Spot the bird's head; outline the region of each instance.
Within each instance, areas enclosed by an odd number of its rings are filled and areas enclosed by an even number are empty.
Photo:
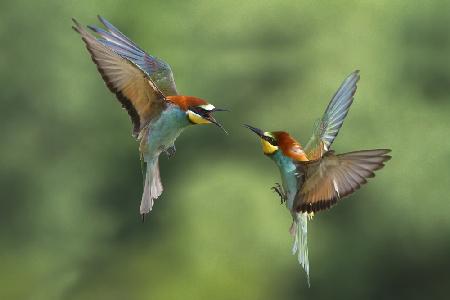
[[[286,132],[282,131],[276,131],[272,132],[264,131],[255,127],[248,125],[244,124],[244,126],[252,131],[259,136],[262,146],[263,153],[270,156],[281,150],[284,155],[298,161],[306,161],[308,160],[300,144]]]
[[[213,112],[224,111],[228,110],[217,108],[211,104],[204,100],[196,97],[188,96],[167,96],[166,98],[177,105],[186,112],[186,116],[188,120],[191,124],[208,124],[212,123],[219,127],[226,133],[228,132],[224,128],[213,116]]]

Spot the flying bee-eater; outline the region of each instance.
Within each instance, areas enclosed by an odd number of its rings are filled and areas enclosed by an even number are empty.
[[[309,286],[309,264],[307,242],[307,222],[316,212],[329,208],[342,198],[349,195],[366,183],[367,179],[375,176],[374,171],[381,169],[390,158],[388,149],[362,150],[341,154],[337,154],[330,148],[340,129],[352,103],[359,79],[359,71],[355,71],[347,77],[338,90],[332,98],[323,115],[317,122],[311,138],[304,149],[289,133],[282,131],[265,131],[248,125],[244,125],[259,136],[264,154],[272,159],[279,168],[282,184],[277,184],[272,189],[277,192],[291,214],[293,221],[289,231],[294,238],[294,242],[292,250],[293,254],[297,253],[299,262],[306,272]]]
[[[165,152],[170,156],[175,153],[175,140],[186,127],[195,124],[215,124],[226,132],[222,126],[213,116],[214,112],[223,111],[204,100],[196,97],[178,95],[172,71],[169,65],[161,59],[148,54],[106,20],[99,15],[99,19],[106,29],[102,29],[94,26],[87,26],[97,37],[73,19],[74,24],[73,29],[79,33],[109,90],[115,95],[129,115],[133,124],[133,136],[140,142],[139,150],[145,176],[143,193],[140,206],[140,213],[143,217],[151,211],[155,200],[161,195],[163,188],[161,183],[158,160],[161,153]]]

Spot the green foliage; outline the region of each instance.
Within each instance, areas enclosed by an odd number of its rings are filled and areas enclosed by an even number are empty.
[[[449,1],[322,1],[200,1],[35,1],[2,2],[0,13],[0,76],[2,84],[0,129],[1,133],[0,204],[0,299],[326,299],[443,298],[450,279],[450,226],[448,192],[450,89],[450,30],[448,26],[450,11]],[[129,119],[104,85],[78,36],[71,29],[71,16],[86,24],[95,23],[99,12],[150,53],[170,62],[180,92],[208,99],[217,106],[233,110],[218,116],[230,133],[227,137],[213,125],[188,129],[178,140],[176,157],[161,159],[161,173],[165,191],[144,224],[139,221],[138,210],[142,186],[137,144],[132,137]],[[251,124],[269,130],[285,129],[306,144],[315,119],[319,117],[342,80],[354,69],[361,69],[361,79],[354,104],[333,147],[339,152],[380,147],[393,148],[393,158],[372,182],[331,210],[317,215],[311,223],[309,237],[312,287],[308,290],[305,275],[290,252],[289,216],[269,187],[280,178],[274,165],[262,155],[257,139],[241,123]]]

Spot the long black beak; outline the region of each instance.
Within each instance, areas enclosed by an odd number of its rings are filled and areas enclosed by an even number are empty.
[[[228,112],[231,110],[219,108],[215,108],[210,112]]]
[[[204,118],[214,124],[220,128],[228,135],[228,133],[222,125],[210,114]],[[219,109],[215,108],[212,112],[221,111],[229,111],[224,109]]]
[[[264,136],[264,132],[262,130],[252,126],[245,124],[243,124],[243,126],[249,129],[259,136],[259,137],[263,137]]]

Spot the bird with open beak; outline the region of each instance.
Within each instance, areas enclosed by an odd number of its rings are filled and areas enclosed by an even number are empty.
[[[214,112],[223,111],[204,100],[196,97],[178,95],[172,71],[169,65],[161,59],[148,54],[106,20],[98,16],[105,29],[94,26],[88,26],[92,33],[82,26],[75,19],[73,29],[79,33],[98,70],[110,91],[115,94],[123,108],[127,110],[133,124],[133,134],[140,142],[139,150],[145,173],[144,189],[139,210],[142,217],[151,211],[155,200],[161,195],[163,188],[160,177],[158,160],[161,153],[165,151],[168,155],[172,155],[176,152],[174,142],[183,130],[191,125],[200,124],[215,124],[226,132],[222,126],[213,116]]]
[[[349,195],[366,183],[368,178],[375,176],[374,171],[382,168],[385,162],[390,159],[389,149],[361,150],[337,155],[330,147],[337,135],[352,103],[359,78],[359,72],[355,71],[347,77],[331,100],[322,117],[318,122],[311,138],[304,149],[289,133],[282,131],[265,131],[249,125],[244,125],[256,134],[260,139],[262,146],[263,153],[272,159],[279,168],[282,184],[277,184],[272,189],[277,192],[291,214],[293,222],[289,231],[294,238],[293,253],[298,255],[298,260],[306,272],[309,286],[309,264],[307,242],[307,222],[316,212],[329,208],[342,198]]]

